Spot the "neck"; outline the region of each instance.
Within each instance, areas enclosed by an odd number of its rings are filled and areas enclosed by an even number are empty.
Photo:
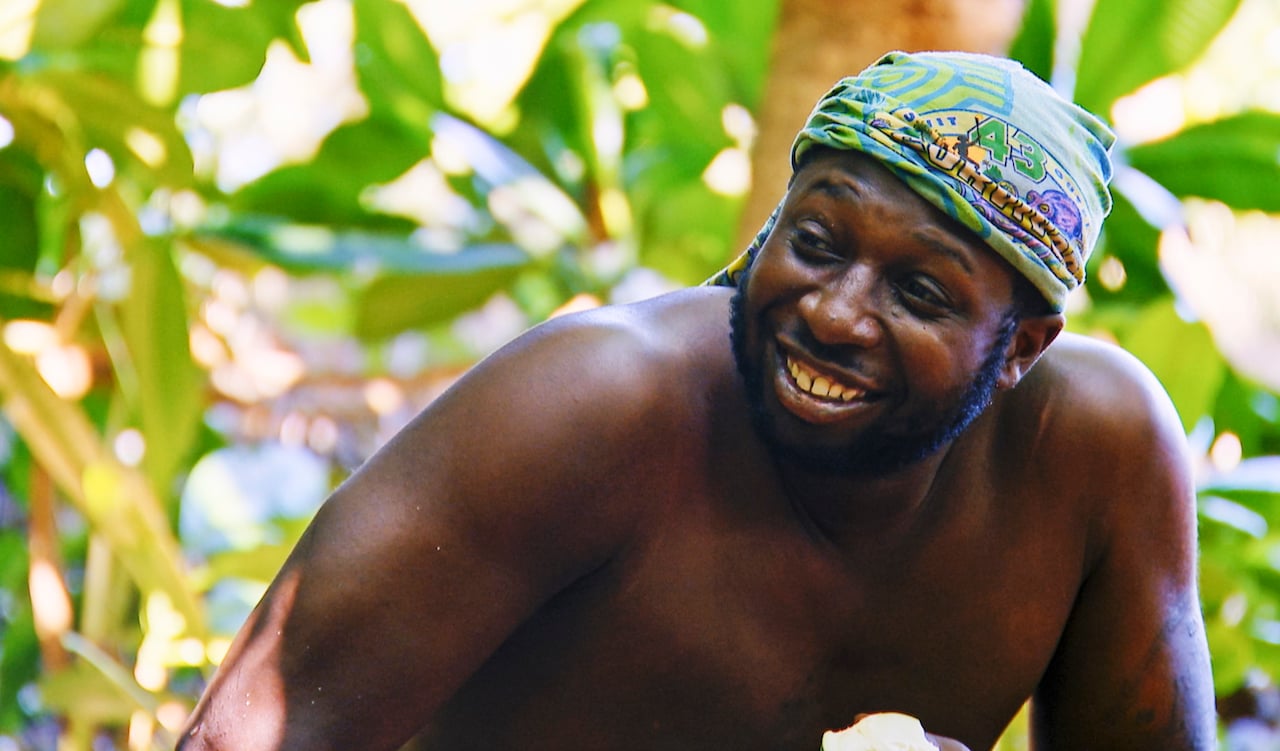
[[[889,543],[911,534],[929,514],[934,490],[939,479],[947,469],[952,443],[925,458],[888,474],[876,476],[824,474],[801,467],[779,458],[776,463],[783,488],[793,505],[817,532],[839,546],[852,542],[864,543],[868,540]]]

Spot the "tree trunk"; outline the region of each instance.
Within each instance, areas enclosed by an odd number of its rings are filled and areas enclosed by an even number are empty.
[[[764,101],[758,114],[759,132],[752,155],[753,185],[740,220],[738,249],[745,248],[782,196],[790,174],[789,145],[817,100],[840,78],[856,73],[888,51],[957,50],[998,54],[1005,52],[1019,27],[1025,0],[782,0]]]

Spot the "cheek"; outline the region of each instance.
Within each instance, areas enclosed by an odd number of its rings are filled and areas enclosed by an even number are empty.
[[[910,392],[926,400],[943,400],[953,394],[965,391],[970,384],[980,363],[972,354],[975,343],[963,337],[949,337],[918,325],[911,327],[897,337],[904,377]]]

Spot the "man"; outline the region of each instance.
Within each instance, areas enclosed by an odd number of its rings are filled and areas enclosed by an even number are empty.
[[[819,104],[792,150],[795,172],[788,193],[750,250],[714,285],[555,320],[535,329],[475,367],[332,495],[249,620],[192,716],[181,750],[395,749],[416,734],[423,749],[819,749],[824,733],[876,712],[915,716],[943,748],[988,749],[1029,697],[1035,749],[1207,749],[1214,745],[1212,684],[1195,580],[1195,514],[1184,439],[1170,403],[1150,374],[1119,349],[1062,332],[1064,297],[1077,285],[1107,209],[1110,135],[1100,123],[1011,62],[968,54],[893,54],[834,88]]]

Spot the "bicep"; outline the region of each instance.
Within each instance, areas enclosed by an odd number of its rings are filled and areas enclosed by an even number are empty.
[[[1112,454],[1112,461],[1125,464],[1109,476],[1099,555],[1084,581],[1054,657],[1033,699],[1032,732],[1035,749],[1207,749],[1216,745],[1211,673],[1196,580],[1196,509],[1182,432],[1166,420],[1156,420],[1142,437],[1129,436],[1124,450]]]
[[[1054,659],[1032,702],[1032,729],[1035,749],[1206,749],[1214,746],[1212,685],[1203,623],[1193,584],[1157,594],[1143,587],[1115,586],[1100,579],[1087,584]]]
[[[582,456],[608,443],[597,439],[593,450],[567,427],[577,407],[524,382],[540,361],[518,356],[515,362],[494,365],[441,399],[382,449],[326,502],[238,637],[196,713],[207,734],[221,734],[228,740],[217,748],[247,749],[395,748],[418,728],[545,599],[607,558],[622,525],[620,517],[591,504],[590,492],[569,492],[591,481],[592,472],[578,469],[584,463],[607,464],[608,456]],[[529,400],[523,407],[512,403],[513,396]]]

